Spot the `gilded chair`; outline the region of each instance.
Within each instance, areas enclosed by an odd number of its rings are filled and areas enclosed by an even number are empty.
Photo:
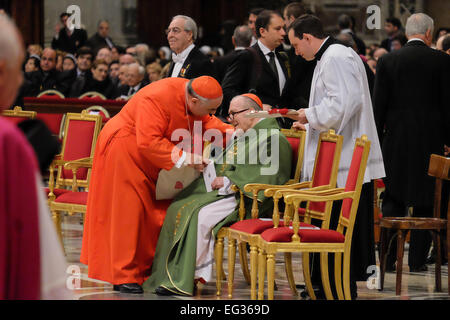
[[[61,222],[60,211],[66,211],[70,214],[77,212],[85,213],[85,199],[88,194],[81,194],[77,191],[79,187],[87,188],[89,184],[90,173],[90,169],[98,135],[101,129],[102,120],[100,115],[90,115],[86,110],[81,113],[67,113],[64,128],[64,134],[61,153],[56,156],[49,169],[50,172],[48,193],[49,205],[52,213],[52,217],[58,232],[61,241],[62,243]],[[69,186],[73,190],[66,190]]]
[[[95,105],[96,106],[91,106],[85,109],[86,110],[87,110],[89,114],[99,114],[102,118],[103,126],[111,117],[109,113],[104,107]]]
[[[380,290],[384,289],[384,279],[386,267],[387,252],[389,251],[389,244],[393,241],[387,238],[390,230],[396,231],[392,236],[392,238],[397,234],[397,250],[396,283],[396,296],[401,294],[402,273],[403,265],[404,244],[407,235],[410,230],[429,230],[432,234],[436,253],[435,272],[435,285],[438,292],[442,291],[441,284],[441,235],[447,227],[447,223],[450,213],[450,205],[447,211],[447,219],[440,219],[441,205],[441,197],[443,180],[450,180],[450,158],[433,154],[430,157],[428,175],[436,178],[435,189],[435,195],[433,213],[433,217],[429,218],[425,217],[385,217],[380,219],[381,234],[380,263]]]
[[[292,164],[296,164],[292,168],[291,178],[286,184],[293,184],[298,182],[300,178],[300,174],[303,163],[303,155],[306,136],[306,131],[303,131],[291,129],[280,129],[290,143],[292,148]],[[223,269],[224,238],[228,236],[229,227],[222,227],[217,234],[217,239],[215,245],[215,252],[216,270],[217,274],[216,279],[217,296],[221,295],[221,291],[222,285],[221,281],[225,279]],[[239,244],[239,252],[242,270],[247,283],[250,284],[250,273],[248,267],[246,252],[247,252],[246,243],[243,242]],[[235,192],[239,192],[240,196],[239,218],[242,222],[245,218],[244,193],[243,190],[239,190],[236,186],[233,186]],[[253,214],[258,215],[257,192],[255,196],[252,197]]]
[[[51,89],[40,92],[37,96],[38,98],[47,97],[45,98],[51,97],[64,99],[66,97],[60,91],[52,89]]]
[[[304,188],[322,189],[335,187],[336,183],[340,155],[342,147],[343,137],[335,134],[333,130],[328,131],[320,135],[316,153],[315,164],[313,171],[312,181],[287,184],[283,186],[275,186],[251,184],[245,186],[244,191],[252,193],[253,197],[252,218],[240,221],[229,227],[227,236],[229,240],[228,255],[228,297],[232,297],[233,288],[235,257],[235,249],[236,243],[245,248],[247,244],[250,246],[251,294],[251,299],[256,299],[257,254],[258,256],[257,245],[259,234],[265,230],[274,226],[274,221],[271,219],[260,219],[257,204],[257,193],[264,190],[265,196],[270,197],[279,189],[306,189]],[[286,269],[292,292],[296,295],[297,293],[294,282],[291,269]],[[317,204],[314,210],[323,211],[325,207],[324,204]],[[284,256],[287,261],[291,261],[291,256],[289,253]],[[278,208],[278,199],[274,200],[274,208]],[[305,209],[300,209],[301,213],[305,213]],[[286,263],[287,267],[292,264]]]
[[[261,233],[257,246],[259,250],[258,291],[258,298],[263,300],[265,274],[267,269],[267,277],[268,297],[271,301],[274,297],[275,255],[280,252],[302,252],[303,270],[306,287],[311,298],[316,299],[312,288],[309,267],[309,259],[305,259],[311,253],[320,253],[322,282],[327,299],[333,299],[329,282],[328,267],[328,253],[335,253],[335,266],[334,271],[336,288],[339,299],[351,299],[350,290],[350,260],[353,229],[359,202],[370,146],[367,136],[364,135],[356,140],[354,150],[345,188],[337,188],[322,190],[278,190],[273,197],[278,198],[283,197],[287,206],[293,208],[293,213],[292,227],[284,225],[267,229]],[[309,211],[305,216],[303,225],[300,221],[299,209],[302,202],[306,202],[310,209],[312,203],[327,203],[325,212]],[[336,230],[329,229],[332,202],[342,200],[342,203],[338,225]],[[322,222],[320,228],[311,224],[311,219],[316,219]],[[274,220],[276,220],[276,210],[274,210]],[[342,275],[344,289],[342,291]]]
[[[105,96],[99,92],[93,91],[89,91],[79,96],[79,99],[88,98],[100,98],[104,100],[108,99]]]
[[[13,108],[15,109],[9,110],[3,110],[1,114],[1,115],[5,117],[10,121],[16,124],[17,124],[27,119],[35,119],[37,113],[34,111],[25,111],[19,106],[17,106]]]

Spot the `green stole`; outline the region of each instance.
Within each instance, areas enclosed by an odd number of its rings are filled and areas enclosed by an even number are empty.
[[[180,192],[169,207],[160,233],[152,266],[152,273],[149,279],[143,285],[144,289],[154,292],[157,287],[161,286],[175,293],[182,295],[193,295],[194,287],[194,278],[196,263],[197,229],[198,212],[205,206],[229,196],[236,197],[237,206],[235,211],[217,225],[212,232],[215,237],[220,228],[238,221],[239,195],[218,195],[218,189],[207,193],[204,180],[202,175]],[[271,166],[259,163],[255,164],[236,164],[238,142],[242,137],[229,145],[222,154],[224,158],[223,164],[217,163],[215,165],[217,176],[225,176],[242,191],[247,183],[257,183],[283,185],[290,179],[292,152],[291,147],[284,135],[280,134],[278,125],[275,119],[268,118],[260,121],[253,128],[256,132],[258,142],[265,138],[267,149],[271,155],[271,139],[277,139],[279,148],[279,158],[272,161],[279,161],[278,171],[271,175],[261,175],[261,168]],[[257,197],[260,204],[260,216],[271,212],[271,200],[265,198],[262,191]],[[258,144],[250,139],[245,139],[245,159],[250,159],[250,153],[255,151]],[[253,195],[245,193],[246,219],[250,216],[251,199]],[[229,163],[225,163],[230,157],[234,160]],[[265,131],[265,135],[260,133]]]

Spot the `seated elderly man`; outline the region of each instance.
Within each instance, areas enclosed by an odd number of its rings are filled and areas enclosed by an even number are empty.
[[[263,119],[244,117],[253,110],[261,110],[263,105],[258,97],[252,94],[243,94],[232,99],[229,110],[229,119],[235,128],[234,138],[230,140],[224,151],[217,153],[213,160],[217,177],[211,183],[212,191],[207,192],[206,179],[201,176],[180,192],[168,209],[159,238],[152,267],[152,274],[143,287],[160,295],[193,295],[196,281],[206,282],[212,280],[213,258],[215,237],[219,228],[238,221],[239,195],[230,189],[233,184],[242,189],[248,183],[284,184],[289,178],[291,170],[291,160],[292,151],[288,140],[281,134],[276,120],[272,118]],[[262,201],[260,211],[262,215],[271,211],[270,201],[261,193],[258,200]],[[251,194],[245,194],[246,207],[251,208]]]

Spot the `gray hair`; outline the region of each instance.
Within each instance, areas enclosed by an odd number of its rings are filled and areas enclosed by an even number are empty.
[[[174,16],[171,21],[172,21],[178,18],[185,20],[185,24],[184,27],[185,31],[190,31],[192,32],[193,40],[194,42],[197,38],[198,32],[197,24],[196,23],[191,17],[183,15],[176,15],[178,16]]]
[[[133,64],[129,64],[128,67],[136,67],[138,70],[138,72],[140,76],[144,76],[146,72],[144,67],[138,63],[131,63]]]
[[[250,46],[253,34],[252,30],[246,25],[240,25],[235,28],[233,35],[235,43],[236,46],[241,47],[248,47]]]
[[[12,59],[19,59],[23,58],[23,54],[22,47],[21,43],[23,43],[18,30],[14,22],[5,14],[0,14],[0,61],[5,60],[7,66],[12,66],[16,60]]]
[[[405,32],[406,36],[411,37],[409,36],[420,34],[425,35],[428,30],[430,30],[432,34],[434,27],[434,22],[432,18],[427,15],[423,13],[418,13],[411,15],[407,20],[405,30]]]

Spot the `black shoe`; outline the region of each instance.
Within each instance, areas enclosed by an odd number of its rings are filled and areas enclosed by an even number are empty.
[[[410,267],[410,272],[423,272],[428,270],[427,266],[425,265],[421,265],[423,266],[415,267]]]
[[[156,294],[162,296],[168,296],[175,295],[177,294],[161,286],[160,286],[156,288],[155,291]]]
[[[386,264],[386,267],[385,272],[395,272],[396,270],[395,263],[393,264]]]
[[[317,300],[325,300],[326,298],[324,293],[323,290],[314,288],[313,290]],[[306,289],[300,293],[300,297],[303,299],[311,299]]]
[[[136,283],[128,283],[126,284],[114,285],[113,287],[114,291],[119,291],[120,293],[137,294],[143,294],[144,291],[140,285]]]

